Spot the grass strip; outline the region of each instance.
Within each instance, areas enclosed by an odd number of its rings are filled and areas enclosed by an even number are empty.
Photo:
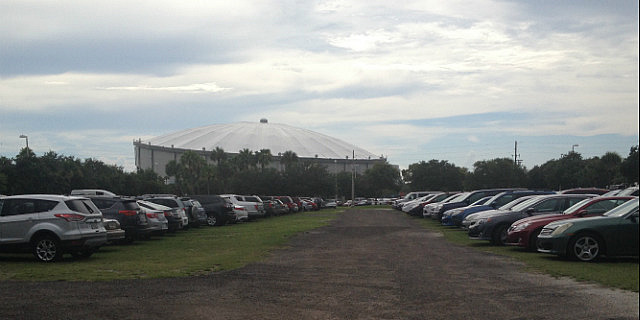
[[[250,263],[262,260],[274,250],[285,246],[291,236],[329,224],[342,210],[329,209],[320,211],[299,213],[269,218],[251,222],[219,227],[203,227],[180,231],[127,245],[105,246],[88,259],[74,259],[67,255],[63,261],[54,263],[40,263],[30,254],[0,254],[0,280],[65,281],[105,281],[119,279],[135,279],[191,276],[238,268]]]
[[[602,259],[598,261],[589,263],[567,260],[554,255],[527,251],[522,248],[507,246],[494,246],[487,241],[471,240],[464,229],[442,226],[437,220],[429,219],[415,218],[427,229],[442,233],[447,241],[460,245],[470,247],[486,252],[510,257],[524,263],[529,270],[545,273],[555,277],[568,277],[580,281],[596,283],[609,287],[638,292],[639,288],[639,268],[638,259]]]

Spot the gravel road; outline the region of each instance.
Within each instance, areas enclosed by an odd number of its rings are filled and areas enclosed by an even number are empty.
[[[416,221],[399,212],[386,209],[360,209],[343,214],[329,226],[305,233],[293,238],[288,248],[280,250],[264,261],[236,270],[189,278],[96,282],[28,282],[0,281],[0,319],[301,319],[638,319],[638,293],[606,289],[593,285],[524,272],[522,265],[509,259],[449,244],[440,236],[417,225]]]

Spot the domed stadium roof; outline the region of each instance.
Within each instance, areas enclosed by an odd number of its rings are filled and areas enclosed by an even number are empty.
[[[363,149],[335,138],[315,132],[282,124],[269,123],[265,118],[258,123],[250,122],[243,122],[227,124],[219,124],[189,129],[153,138],[143,142],[145,144],[194,150],[200,150],[204,148],[209,151],[219,147],[230,153],[236,153],[245,148],[255,152],[264,149],[269,149],[274,156],[287,151],[294,151],[298,157],[307,158],[343,159],[347,156],[351,157],[354,150],[357,158],[362,159],[370,158],[375,159],[380,157]]]

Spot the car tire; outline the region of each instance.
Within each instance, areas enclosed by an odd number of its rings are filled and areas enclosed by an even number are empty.
[[[216,215],[208,215],[206,221],[208,226],[214,226],[218,224],[217,219],[215,216]]]
[[[51,235],[43,235],[36,238],[32,243],[32,250],[34,255],[39,261],[44,262],[53,262],[61,260],[63,255],[63,252],[60,241],[55,237]]]
[[[504,224],[503,224],[496,226],[492,234],[492,244],[502,246],[505,244],[507,237],[507,233],[508,225]]]
[[[578,235],[571,239],[567,248],[567,255],[570,259],[575,260],[587,262],[594,261],[604,252],[604,244],[602,240],[597,235],[589,233],[584,233]]]
[[[538,237],[542,229],[543,228],[539,228],[539,229],[533,231],[529,239],[529,242],[526,250],[534,252],[538,250],[537,243]]]

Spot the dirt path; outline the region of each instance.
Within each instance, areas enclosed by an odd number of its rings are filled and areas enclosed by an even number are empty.
[[[124,281],[101,283],[52,282],[46,283],[0,282],[0,319],[66,318],[71,319],[300,319],[627,319],[638,319],[638,294],[556,279],[542,275],[524,273],[520,265],[507,259],[449,244],[436,234],[421,228],[409,217],[391,210],[358,210],[343,215],[330,226],[303,234],[292,239],[290,248],[279,251],[266,261],[233,271],[192,278]]]

